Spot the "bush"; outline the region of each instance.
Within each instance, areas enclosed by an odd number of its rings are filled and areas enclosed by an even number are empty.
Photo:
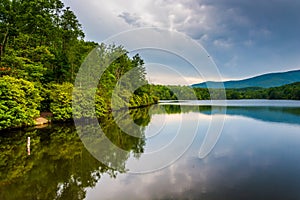
[[[39,112],[38,108],[42,99],[39,94],[39,90],[34,87],[34,84],[28,81],[7,76],[0,77],[0,130],[3,129],[13,127],[20,127],[26,125],[30,125],[34,124],[34,118],[39,116]]]
[[[49,101],[50,99],[50,110],[53,114],[53,119],[56,120],[63,120],[71,119],[72,117],[72,95],[73,85],[70,83],[65,83],[61,84],[50,84],[49,88],[50,90]]]

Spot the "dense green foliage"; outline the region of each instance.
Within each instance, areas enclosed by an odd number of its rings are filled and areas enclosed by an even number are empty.
[[[5,76],[0,79],[0,129],[11,127],[11,126],[18,127],[25,125],[30,125],[34,123],[33,118],[39,116],[39,110],[38,110],[40,103],[42,99],[39,94],[39,91],[35,88],[33,83],[22,79],[17,79],[9,76]]]
[[[154,96],[161,100],[192,100],[203,99],[203,97],[201,95],[205,96],[207,94],[196,93],[195,90],[187,86],[171,86],[155,85],[151,85],[151,89],[149,90],[152,96]],[[201,89],[196,89],[199,90],[203,90]]]
[[[50,110],[53,114],[54,120],[63,120],[70,119],[72,116],[72,93],[73,85],[70,83],[65,82],[67,83],[59,84],[52,84],[49,89],[50,92],[49,97],[51,103],[50,104]]]
[[[65,8],[63,4],[60,0],[45,0],[47,1],[35,0],[24,1],[18,0],[5,0],[0,3],[1,16],[0,14],[0,43],[1,49],[0,53],[1,67],[1,73],[4,74],[32,81],[40,81],[44,83],[53,81],[58,82],[73,81],[82,61],[87,54],[95,45],[93,42],[83,42],[84,35],[81,29],[81,26],[73,12],[69,8]]]

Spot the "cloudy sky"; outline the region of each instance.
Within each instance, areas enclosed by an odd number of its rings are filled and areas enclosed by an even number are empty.
[[[100,42],[105,40],[113,35],[126,31],[146,27],[157,27],[179,32],[185,34],[193,39],[203,46],[217,65],[222,77],[226,80],[231,79],[238,79],[252,76],[264,73],[300,69],[300,0],[294,0],[184,0],[131,0],[127,1],[121,0],[113,0],[109,1],[99,0],[87,0],[83,1],[75,0],[63,0],[66,6],[70,6],[77,16],[82,25],[86,35],[86,39]],[[193,83],[197,82],[197,77],[190,77],[188,83]]]

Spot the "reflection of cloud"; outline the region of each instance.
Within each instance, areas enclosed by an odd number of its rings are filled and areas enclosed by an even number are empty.
[[[195,179],[189,174],[184,172],[184,166],[172,165],[168,169],[154,173],[142,175],[137,175],[128,177],[123,175],[119,175],[119,181],[112,181],[108,176],[104,176],[100,182],[101,186],[101,190],[97,189],[94,194],[88,193],[88,199],[96,199],[101,196],[104,199],[159,199],[168,198],[172,196],[176,198],[176,199],[181,196],[185,196],[185,192],[189,191],[190,188],[194,187],[200,179],[195,182]],[[205,178],[205,176],[202,176],[204,180]],[[131,181],[127,181],[128,178]]]
[[[299,159],[299,147],[300,135],[294,133],[298,133],[298,127],[279,124],[272,124],[272,126],[268,123],[237,116],[228,116],[221,139],[213,152],[203,160],[196,158],[198,147],[199,138],[195,139],[195,144],[185,156],[169,167],[154,173],[138,175],[127,175],[121,174],[117,176],[117,179],[111,179],[108,175],[104,175],[94,189],[87,189],[87,199],[127,199],[205,199],[220,200],[225,196],[229,199],[235,200],[242,199],[257,199],[264,193],[264,199],[275,199],[279,197],[284,200],[287,195],[291,199],[298,199],[299,195],[297,187],[290,187],[291,183],[294,186],[300,184],[298,177],[298,170],[300,166]]]

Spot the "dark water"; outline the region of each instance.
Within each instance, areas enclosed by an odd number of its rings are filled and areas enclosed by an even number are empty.
[[[0,199],[103,199],[194,199],[215,200],[226,199],[230,200],[245,199],[300,199],[300,102],[290,101],[241,101],[231,103],[224,115],[224,107],[218,106],[212,108],[200,102],[167,103],[149,108],[131,110],[129,116],[125,112],[107,116],[99,121],[99,125],[105,135],[115,146],[109,146],[104,141],[104,135],[83,135],[85,129],[94,134],[95,127],[87,122],[80,124],[58,124],[38,129],[33,128],[24,130],[1,132],[0,141]],[[214,137],[216,141],[208,143],[213,147],[206,157],[199,159],[199,152],[209,129],[214,130],[212,120],[222,125],[222,131]],[[27,137],[31,137],[30,156],[27,152]],[[100,153],[106,156],[101,158],[102,163],[95,158]]]

